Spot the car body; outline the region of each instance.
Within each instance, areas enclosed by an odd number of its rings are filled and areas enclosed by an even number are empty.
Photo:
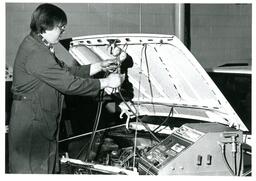
[[[97,105],[104,105],[104,112],[101,116],[97,110],[98,115],[94,122],[99,123],[108,119],[115,120],[115,125],[106,125],[101,128],[94,125],[93,130],[60,140],[60,144],[65,144],[71,157],[62,159],[63,164],[70,169],[67,163],[73,163],[77,169],[87,174],[92,172],[88,167],[96,173],[123,174],[182,175],[247,175],[250,171],[250,145],[246,144],[244,133],[249,131],[247,127],[211,78],[191,53],[175,35],[144,34],[108,34],[76,37],[61,41],[78,64],[83,65],[115,58],[119,66],[118,73],[125,74],[126,79],[120,89],[105,89],[104,96]],[[90,142],[89,148],[86,153],[84,142]],[[121,53],[115,53],[116,48],[126,56],[122,61]],[[241,150],[242,146],[249,153],[244,155]],[[237,162],[232,169],[229,163],[233,161]],[[207,158],[207,167],[202,162],[203,158]],[[241,166],[241,160],[246,160],[246,164]],[[112,169],[121,169],[115,173]],[[76,153],[71,152],[77,147]],[[73,116],[79,113],[81,118],[81,110]],[[236,155],[234,160],[231,155]],[[75,102],[81,102],[80,98]]]

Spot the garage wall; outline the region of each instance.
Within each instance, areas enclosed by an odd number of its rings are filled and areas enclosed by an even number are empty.
[[[68,17],[68,26],[63,38],[67,38],[73,36],[78,36],[96,34],[119,33],[141,33],[139,32],[149,33],[174,34],[174,4],[142,4],[144,5],[136,4],[105,4],[71,3],[57,3],[56,5],[62,8],[66,13]],[[8,65],[12,65],[19,45],[24,37],[29,31],[30,18],[33,11],[39,4],[37,3],[33,4],[29,3],[6,3],[6,61]]]
[[[191,4],[191,51],[204,67],[213,67],[223,63],[224,61],[251,62],[251,5],[244,5],[226,4],[222,5],[212,4],[207,4],[203,5],[197,4]],[[68,17],[68,27],[63,37],[66,38],[73,36],[77,36],[95,34],[120,33],[149,33],[174,34],[174,4],[113,4],[63,3],[57,3],[66,13]],[[33,11],[39,4],[37,3],[6,3],[6,64],[12,67],[18,47],[22,40],[29,32],[29,28],[30,18]]]
[[[251,33],[252,25],[252,8],[251,4],[207,4],[203,5],[197,4],[191,4],[191,50],[196,58],[200,61],[201,65],[205,67],[213,67],[227,63],[233,62],[234,63],[251,63],[251,42],[252,37]]]

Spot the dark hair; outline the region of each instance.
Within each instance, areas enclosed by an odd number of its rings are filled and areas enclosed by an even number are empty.
[[[39,33],[44,33],[46,29],[47,30],[51,30],[55,27],[59,25],[62,26],[67,24],[67,19],[66,15],[64,11],[58,7],[54,5],[46,3],[47,4],[43,4],[39,5],[33,13],[31,19],[30,27],[32,32]]]

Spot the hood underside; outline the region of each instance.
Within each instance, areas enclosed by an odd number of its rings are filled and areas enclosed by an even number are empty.
[[[123,103],[119,104],[122,110],[131,116],[134,116],[132,112],[136,112],[137,115],[169,116],[193,119],[197,119],[203,121],[216,122],[228,125],[233,125],[244,131],[248,131],[246,127],[229,103],[202,67],[191,53],[177,37],[169,35],[139,34],[112,34],[107,35],[103,35],[76,37],[71,40],[69,46],[69,51],[79,64],[83,65],[105,60],[115,58],[111,53],[113,46],[118,47],[129,56],[128,66],[125,72],[128,77],[128,81],[132,84],[133,90],[133,98],[129,103],[130,107]],[[106,89],[106,92],[110,93],[114,90]],[[128,110],[133,108],[134,111]],[[122,63],[125,64],[126,60]]]

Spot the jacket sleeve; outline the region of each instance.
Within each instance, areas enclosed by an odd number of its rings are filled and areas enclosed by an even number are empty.
[[[73,65],[75,66],[69,67],[69,70],[71,73],[72,74],[75,76],[77,76],[83,78],[89,78],[90,76],[90,69],[91,65],[85,65],[79,66]]]
[[[93,96],[97,95],[100,88],[100,81],[96,79],[88,78],[82,78],[74,75],[69,71],[60,67],[56,62],[53,56],[46,50],[42,50],[34,49],[31,54],[27,57],[28,59],[26,64],[26,68],[29,73],[32,74],[40,80],[53,87],[61,92],[65,94],[74,95]],[[82,69],[74,71],[77,73],[83,71],[83,67]],[[85,72],[88,72],[88,65],[85,69]]]

